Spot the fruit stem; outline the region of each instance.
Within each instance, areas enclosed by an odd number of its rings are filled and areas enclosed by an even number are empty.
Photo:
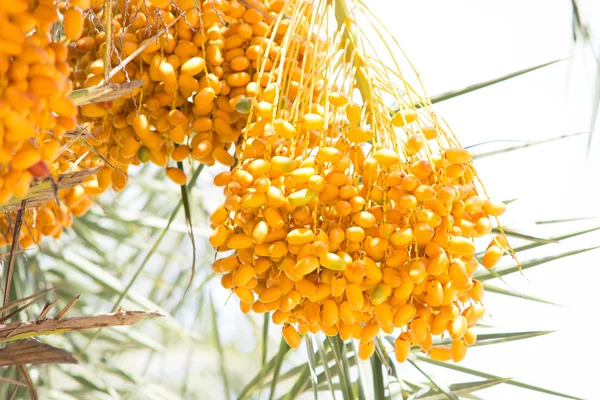
[[[347,40],[348,45],[346,55],[346,60],[353,63],[355,70],[355,77],[358,88],[365,103],[372,101],[372,90],[363,68],[364,62],[358,51],[356,44],[356,38],[351,29],[353,22],[345,0],[332,0],[335,11],[335,16],[338,27],[342,32],[343,37]]]
[[[105,0],[104,10],[106,14],[105,31],[106,36],[105,37],[104,60],[104,83],[106,86],[109,82],[110,65],[112,48],[112,0]]]

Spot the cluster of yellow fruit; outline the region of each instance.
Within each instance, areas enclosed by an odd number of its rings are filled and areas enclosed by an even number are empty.
[[[95,11],[100,11],[104,5],[104,1],[95,1],[92,8],[92,0],[69,0],[68,2],[64,1],[60,1],[58,4],[58,11],[63,15],[62,24],[64,39],[71,41],[76,41],[81,37],[84,31],[85,21],[85,16],[90,10]]]
[[[70,225],[72,217],[81,215],[91,207],[93,197],[110,187],[118,191],[126,186],[128,165],[150,161],[166,167],[170,161],[197,160],[210,165],[216,161],[231,166],[235,160],[226,150],[236,142],[244,125],[247,111],[243,106],[234,109],[239,100],[246,98],[246,87],[257,67],[256,60],[269,44],[265,37],[270,30],[267,22],[281,7],[281,1],[272,1],[268,7],[261,1],[244,2],[248,7],[235,1],[205,1],[198,10],[193,0],[158,2],[149,1],[135,2],[117,1],[108,13],[103,3],[86,0],[54,1],[39,4],[47,21],[34,27],[39,36],[44,36],[54,51],[62,51],[56,58],[64,72],[59,81],[69,83],[63,92],[52,87],[53,96],[62,95],[60,106],[49,109],[46,114],[62,123],[60,132],[56,127],[40,149],[42,161],[29,170],[22,165],[39,159],[30,149],[36,142],[19,135],[20,142],[10,148],[17,162],[2,169],[9,172],[6,188],[18,187],[6,196],[6,202],[13,192],[18,197],[26,196],[33,176],[44,177],[79,171],[104,165],[97,175],[92,175],[75,187],[57,192],[59,204],[54,200],[27,210],[19,239],[22,249],[38,243],[43,235],[58,238],[64,228]],[[143,86],[131,95],[113,101],[83,105],[79,121],[88,133],[81,138],[96,149],[93,153],[79,141],[60,137],[65,130],[74,128],[77,110],[67,98],[72,86],[67,78],[71,72],[75,88],[92,88],[102,83],[105,76],[104,63],[104,48],[106,41],[106,19],[111,16],[111,66],[123,65],[123,60],[137,51],[123,69],[110,78],[111,84],[140,79],[144,81]],[[0,245],[11,243],[15,212],[0,216],[2,234]],[[60,43],[50,43],[50,34],[59,18],[59,11],[62,15],[62,29],[65,39]],[[167,168],[166,175],[178,184],[184,184],[187,176],[178,168]],[[12,71],[21,65],[16,47],[3,64]],[[48,128],[26,114],[22,120],[48,136]],[[18,22],[14,8],[6,16],[11,24]],[[64,120],[67,107],[72,118],[69,125]],[[11,32],[6,31],[6,40],[15,40]],[[6,91],[14,101],[18,100],[11,89]],[[19,146],[24,147],[23,154],[16,154]],[[21,88],[30,97],[28,85]],[[7,45],[8,53],[14,48]],[[13,82],[2,79],[8,85]]]
[[[106,190],[110,184],[110,178],[107,179],[106,174],[108,170],[102,169],[98,174],[90,173],[79,183],[57,191],[57,196],[48,200],[37,206],[26,209],[23,218],[23,226],[18,237],[20,247],[25,249],[35,244],[39,244],[43,236],[48,236],[56,239],[60,237],[64,228],[71,226],[73,217],[78,217],[86,213],[92,205],[94,197]],[[49,176],[58,177],[62,174],[68,174],[89,171],[93,171],[102,166],[102,162],[98,157],[89,157],[89,148],[79,141],[68,142],[68,149],[61,153],[50,165]],[[0,218],[0,247],[12,243],[16,211],[3,214]],[[62,141],[65,145],[69,139],[63,137]]]
[[[235,107],[239,100],[246,97],[247,86],[257,68],[256,58],[265,51],[269,43],[266,37],[270,30],[269,20],[273,18],[284,1],[271,1],[268,8],[263,1],[202,1],[197,9],[195,0],[128,2],[112,14],[112,42],[115,47],[110,60],[109,70],[120,65],[128,57],[133,57],[124,68],[119,70],[109,80],[113,83],[120,83],[130,80],[144,80],[143,85],[131,95],[108,103],[91,104],[81,107],[82,123],[91,122],[95,137],[89,141],[105,159],[118,168],[112,174],[112,188],[119,191],[125,186],[128,166],[151,161],[157,165],[165,167],[167,176],[179,185],[186,184],[186,174],[171,162],[194,160],[210,166],[217,162],[229,166],[234,165],[234,158],[228,151],[232,144],[237,142],[246,119],[244,106]],[[74,79],[76,87],[88,88],[103,82],[106,71],[103,56],[107,30],[101,30],[88,23],[82,37],[73,44]],[[103,9],[97,15],[102,22],[108,11]]]
[[[75,172],[85,167],[93,167],[87,159],[74,163],[88,149],[81,149],[77,142],[66,153],[63,148],[70,140],[62,135],[76,126],[77,109],[69,98],[72,87],[70,79],[71,70],[68,60],[68,49],[65,43],[53,41],[51,30],[59,20],[58,5],[55,0],[39,0],[34,7],[26,0],[0,3],[0,205],[4,205],[13,199],[26,197],[35,179],[44,179],[68,171]],[[91,203],[91,181],[96,177],[89,177],[83,183],[72,188],[58,191],[59,204],[51,200],[40,206],[25,211],[18,240],[21,247],[26,248],[40,241],[42,235],[58,237],[64,226],[70,226],[72,214],[79,215],[86,211]],[[12,243],[16,211],[3,213],[0,217],[0,246]],[[76,6],[77,1],[71,1],[72,5]]]
[[[58,14],[54,0],[39,0],[34,8],[28,0],[2,1],[0,7],[0,205],[6,204],[11,198],[26,196],[34,179],[47,177],[50,163],[54,160],[61,146],[60,140],[63,133],[75,127],[77,110],[68,97],[71,89],[70,68],[67,61],[68,51],[63,44],[53,42],[50,36],[50,26],[58,20]]]
[[[308,3],[299,0],[287,2],[270,37],[280,45],[273,59],[276,66],[269,74],[259,73],[257,94],[251,98],[252,110],[237,154],[239,162],[232,170],[215,176],[215,185],[224,187],[225,201],[210,217],[214,230],[209,242],[220,252],[235,251],[216,260],[212,269],[223,274],[221,284],[239,298],[242,312],[272,312],[272,322],[283,325],[283,335],[290,346],[298,347],[303,333],[321,331],[328,335],[359,339],[359,356],[364,360],[374,353],[378,332],[393,333],[396,328],[402,329],[395,343],[395,356],[401,362],[407,359],[411,346],[418,346],[433,359],[460,361],[477,338],[472,328],[483,315],[483,285],[472,277],[480,262],[476,259],[474,239],[491,233],[493,219],[504,212],[505,204],[492,202],[479,194],[471,154],[450,137],[425,101],[407,85],[405,94],[389,81],[383,61],[368,63],[360,38],[349,34],[353,23],[340,0],[331,8],[325,0]],[[505,252],[506,240],[502,235],[493,238],[482,262],[490,269]],[[431,346],[433,335],[446,335],[452,339],[451,347]],[[394,114],[385,103],[385,96],[391,93],[402,109]],[[327,32],[327,19],[336,18],[344,24],[336,33]],[[278,32],[276,27],[285,21],[295,30]],[[300,82],[302,90],[292,91],[293,81]],[[361,92],[363,103],[355,103],[356,91]],[[298,79],[293,79],[290,70],[297,71]]]
[[[77,108],[69,98],[72,86],[67,43],[54,41],[52,32],[59,20],[59,11],[64,12],[63,24],[66,40],[76,40],[83,31],[83,11],[90,8],[90,0],[71,0],[68,7],[53,0],[39,1],[33,8],[28,0],[0,4],[0,108],[0,140],[2,144],[0,166],[0,205],[6,204],[12,197],[21,198],[25,197],[35,179],[56,178],[65,173],[73,173],[101,166],[101,160],[89,154],[89,149],[79,141],[62,134],[76,127]],[[103,174],[90,174],[81,183],[69,188],[58,190],[57,199],[51,199],[38,206],[26,209],[18,239],[21,248],[27,248],[40,242],[42,236],[59,237],[65,227],[70,226],[73,216],[79,216],[86,212],[92,204],[92,198],[109,185],[101,186]],[[0,247],[12,243],[16,211],[2,213],[0,217]]]
[[[213,214],[210,242],[219,252],[234,252],[217,259],[212,270],[223,273],[222,284],[240,299],[242,312],[272,312],[273,323],[283,324],[283,336],[291,346],[298,347],[303,333],[317,332],[360,340],[359,356],[365,360],[375,352],[377,333],[400,330],[394,347],[397,361],[405,361],[412,346],[418,346],[433,359],[460,361],[477,338],[473,328],[484,313],[482,284],[472,277],[480,263],[475,257],[475,239],[491,234],[494,219],[505,211],[505,205],[486,199],[472,165],[472,158],[433,113],[426,97],[416,92],[400,72],[391,50],[395,71],[381,59],[369,56],[372,45],[357,27],[356,14],[369,15],[360,0],[244,0],[164,0],[116,1],[112,10],[104,9],[104,2],[39,0],[33,8],[28,0],[16,0],[0,6],[0,205],[27,194],[34,178],[103,167],[72,188],[58,191],[58,199],[26,211],[18,243],[25,249],[45,236],[56,237],[92,204],[93,198],[107,189],[122,190],[128,181],[128,167],[149,161],[166,168],[166,175],[179,186],[188,181],[184,171],[172,163],[187,160],[233,167],[215,178],[215,185],[223,187],[226,200]],[[77,109],[68,98],[71,88],[93,88],[107,80],[113,84],[142,79],[143,84],[127,97],[81,106],[79,122],[88,129],[87,144],[61,135],[76,126]],[[504,235],[493,236],[481,264],[491,269],[509,249]],[[14,212],[0,217],[0,246],[12,242]],[[52,42],[50,30],[61,12],[64,42]],[[432,346],[435,335],[451,337],[451,347]],[[401,111],[393,111],[385,104],[395,101]]]

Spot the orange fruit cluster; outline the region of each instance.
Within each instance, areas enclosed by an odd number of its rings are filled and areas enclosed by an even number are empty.
[[[26,211],[18,242],[24,248],[39,243],[42,236],[59,237],[64,227],[70,226],[72,216],[80,216],[88,210],[94,197],[110,187],[118,191],[124,188],[128,179],[128,165],[150,161],[166,167],[166,175],[177,184],[184,184],[187,178],[183,170],[168,164],[188,160],[197,160],[210,165],[216,162],[232,166],[234,158],[227,150],[239,138],[247,113],[244,103],[248,84],[257,68],[256,60],[269,44],[265,37],[271,28],[268,23],[281,8],[281,2],[273,1],[267,6],[262,2],[206,1],[196,10],[194,1],[158,2],[133,2],[117,1],[109,14],[104,8],[104,2],[91,3],[87,0],[65,2],[50,1],[40,7],[52,8],[52,13],[45,13],[48,22],[37,26],[37,32],[48,37],[59,19],[58,11],[64,15],[61,21],[64,38],[61,43],[52,43],[53,48],[61,49],[61,66],[67,76],[71,70],[75,88],[93,89],[102,84],[105,76],[104,64],[104,47],[106,43],[106,29],[97,25],[106,23],[106,15],[111,14],[112,49],[110,70],[138,51],[122,70],[111,76],[110,83],[120,83],[140,79],[144,84],[130,95],[108,102],[84,104],[78,121],[87,133],[76,141],[71,137],[61,139],[58,130],[45,148],[48,155],[30,171],[40,168],[46,177],[105,165],[97,175],[91,175],[73,188],[58,191],[58,204],[55,199]],[[15,211],[1,217],[2,244],[11,243]],[[24,171],[17,193],[21,198],[30,187],[29,171]],[[11,70],[20,65],[14,57],[8,57],[6,64]],[[55,108],[49,111],[50,117],[61,118]],[[96,149],[92,152],[80,141],[85,141]],[[70,101],[65,101],[76,115],[77,111]],[[74,121],[63,129],[75,127]],[[64,46],[70,42],[68,54]],[[24,145],[29,149],[35,141]],[[37,127],[37,121],[28,121]],[[9,15],[17,14],[13,9]]]
[[[0,140],[2,145],[0,167],[0,205],[6,204],[13,197],[21,198],[27,195],[32,184],[37,180],[52,178],[56,182],[61,174],[69,174],[100,166],[102,160],[90,154],[89,149],[81,142],[63,134],[76,128],[77,108],[69,98],[72,87],[67,41],[53,41],[54,31],[58,24],[62,23],[66,40],[76,40],[83,30],[83,11],[89,10],[90,0],[71,0],[68,7],[63,3],[39,0],[34,8],[29,1],[4,2],[0,7],[0,104]],[[64,228],[71,225],[72,217],[83,215],[91,206],[93,197],[101,192],[102,181],[107,179],[101,175],[91,174],[78,184],[68,188],[58,190],[56,199],[52,198],[37,206],[25,209],[18,241],[21,248],[27,248],[34,244],[38,244],[43,236],[59,237]],[[16,211],[4,212],[0,218],[0,246],[12,243]],[[60,22],[59,11],[65,15]]]
[[[60,139],[63,133],[75,127],[77,110],[68,97],[72,86],[69,79],[70,69],[67,59],[68,51],[64,45],[53,41],[50,34],[50,28],[58,19],[57,6],[53,0],[41,0],[34,3],[27,0],[1,1],[0,8],[0,206],[6,203],[14,197],[20,198],[27,195],[33,180],[48,177],[49,165],[54,159],[61,146]]]
[[[62,28],[65,39],[69,41],[76,41],[81,37],[84,31],[85,21],[85,17],[92,6],[92,0],[69,0],[68,2],[64,1],[60,1],[58,4],[58,8],[63,17],[62,22]],[[104,5],[104,1],[94,1],[93,8],[99,10]]]
[[[418,346],[435,359],[460,361],[477,338],[472,329],[484,313],[482,284],[472,277],[479,265],[474,239],[490,235],[495,218],[505,212],[504,204],[491,201],[481,194],[470,153],[459,145],[416,92],[408,88],[402,94],[385,74],[383,62],[366,64],[366,46],[359,47],[360,38],[347,35],[354,22],[347,15],[341,17],[324,1],[288,1],[274,25],[288,23],[295,31],[274,29],[270,37],[277,51],[263,55],[277,66],[268,72],[259,71],[257,88],[237,156],[239,163],[230,171],[215,176],[215,185],[224,187],[225,201],[209,218],[214,229],[209,241],[221,255],[213,265],[213,271],[222,273],[222,286],[237,295],[243,312],[272,312],[272,322],[284,325],[282,332],[289,346],[298,347],[302,334],[317,332],[360,340],[359,356],[365,360],[374,353],[378,332],[397,333],[396,359],[405,361],[412,346]],[[490,269],[505,252],[506,241],[503,235],[493,238],[483,262]],[[344,21],[345,28],[331,33],[324,20],[334,17]],[[438,335],[452,338],[452,347],[432,347],[432,337]],[[386,103],[386,95],[391,92],[401,109],[393,113]],[[363,100],[357,101],[357,91]]]
[[[27,208],[24,213],[22,226],[18,238],[20,247],[24,249],[41,242],[43,236],[51,237],[56,239],[60,237],[64,229],[71,226],[73,217],[78,217],[86,213],[93,203],[94,197],[103,192],[103,182],[106,178],[104,170],[100,170],[99,174],[90,174],[79,183],[57,191],[57,198],[50,198],[38,206]],[[89,148],[79,141],[71,141],[66,137],[62,139],[62,145],[68,145],[68,149],[58,155],[50,165],[49,175],[57,179],[61,174],[70,174],[97,168],[102,165],[102,161],[96,157],[89,157]],[[16,217],[16,211],[3,214],[0,218],[0,246],[11,244],[13,239],[14,222]]]
[[[129,57],[134,57],[109,79],[111,83],[121,83],[131,80],[143,80],[144,84],[131,95],[111,102],[85,105],[81,108],[82,122],[91,124],[95,137],[89,141],[104,158],[118,168],[112,174],[112,189],[121,190],[125,185],[129,165],[136,165],[150,161],[166,168],[166,174],[175,184],[184,185],[188,177],[175,163],[191,159],[210,166],[217,162],[229,166],[234,165],[234,158],[228,151],[238,140],[246,119],[245,110],[234,108],[239,100],[246,97],[247,86],[257,68],[256,60],[269,44],[266,36],[270,31],[270,22],[283,2],[271,0],[269,7],[263,1],[200,1],[197,9],[193,0],[128,2],[114,9],[111,22],[114,50],[107,70],[112,70]],[[75,87],[90,88],[100,83],[105,79],[104,50],[107,32],[95,29],[92,22],[86,22],[83,36],[73,44],[73,55]],[[107,10],[102,9],[96,14],[99,20],[104,21]]]
[[[42,236],[56,237],[91,206],[94,197],[110,187],[119,192],[127,183],[129,166],[149,162],[164,167],[166,176],[179,186],[187,183],[182,161],[226,165],[232,169],[216,176],[215,185],[223,188],[225,200],[210,217],[213,232],[209,240],[219,254],[211,269],[222,274],[222,286],[237,295],[243,312],[272,312],[272,322],[283,325],[282,334],[290,346],[298,348],[303,334],[317,332],[360,340],[359,355],[363,360],[374,354],[378,333],[396,334],[395,356],[402,363],[415,345],[434,359],[460,361],[477,338],[473,328],[484,313],[482,284],[472,277],[479,266],[475,240],[488,237],[489,245],[480,263],[491,269],[510,249],[504,235],[489,236],[506,206],[488,199],[473,167],[472,158],[433,111],[427,97],[413,88],[421,82],[408,81],[386,36],[359,0],[204,0],[117,0],[111,10],[104,9],[104,2],[39,0],[33,9],[28,0],[16,0],[0,8],[0,205],[26,195],[34,179],[103,166],[98,173],[71,188],[58,191],[58,199],[27,210],[18,243],[24,248],[39,242]],[[62,135],[76,126],[77,109],[68,97],[72,87],[92,90],[106,82],[116,84],[139,80],[143,83],[129,95],[109,101],[82,105],[78,122],[88,133],[78,141]],[[371,23],[388,50],[391,61],[382,59],[359,25]],[[11,242],[14,212],[0,218],[0,246]],[[64,42],[53,42],[49,34],[61,11]],[[452,339],[449,347],[431,345],[435,336]]]

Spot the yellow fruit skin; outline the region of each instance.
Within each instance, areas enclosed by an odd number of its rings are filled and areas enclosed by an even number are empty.
[[[176,184],[182,186],[186,184],[187,182],[187,178],[185,174],[181,169],[177,168],[167,168],[166,172],[165,172],[168,178]]]
[[[414,318],[410,324],[410,328],[414,337],[417,342],[423,342],[426,338],[429,332],[429,328],[423,318]]]
[[[502,203],[498,202],[493,202],[489,200],[485,200],[483,207],[483,210],[488,214],[495,217],[502,215],[505,211],[506,209],[506,205]]]
[[[282,333],[285,340],[288,345],[293,348],[298,348],[301,342],[301,337],[297,330],[291,325],[285,325],[282,329]]]
[[[256,274],[255,270],[250,264],[245,264],[235,271],[233,277],[233,282],[235,286],[242,286],[252,279]]]
[[[322,320],[324,325],[329,326],[334,326],[338,322],[339,318],[339,313],[337,304],[333,300],[329,299],[324,302],[322,312]]]
[[[171,1],[172,0],[149,0],[150,3],[159,8],[164,9],[170,5]]]
[[[202,57],[192,57],[181,65],[181,74],[188,76],[194,76],[198,74],[204,70],[206,64]]]
[[[41,155],[39,149],[29,148],[25,148],[18,152],[14,157],[11,163],[11,167],[16,170],[25,170],[37,163],[41,160]]]
[[[375,324],[368,324],[362,329],[360,338],[361,342],[372,342],[379,332],[380,328],[379,325]]]
[[[278,119],[274,121],[273,126],[278,135],[279,136],[286,139],[292,139],[297,135],[297,131],[295,127],[290,123],[282,119]]]
[[[363,127],[354,127],[350,128],[346,134],[346,136],[351,142],[360,143],[367,142],[373,139],[375,133],[371,129]]]
[[[482,260],[482,264],[488,269],[493,267],[499,262],[502,257],[504,252],[499,246],[494,245],[489,247],[486,251]]]
[[[295,308],[301,301],[302,297],[298,291],[293,290],[283,296],[279,307],[282,312],[288,312]]]
[[[81,12],[77,9],[68,9],[64,14],[64,20],[63,24],[65,36],[70,40],[74,41],[80,38],[83,33],[84,27],[84,18]]]
[[[477,339],[477,335],[473,328],[471,328],[466,331],[464,336],[463,339],[465,340],[466,344],[470,346],[476,343]]]
[[[370,358],[374,352],[375,350],[375,343],[374,341],[366,342],[361,341],[359,344],[359,348],[358,355],[361,360],[366,360]]]
[[[294,268],[294,272],[300,276],[306,275],[316,270],[320,266],[319,261],[317,257],[310,255],[312,256],[307,256],[299,260]]]
[[[416,314],[415,307],[411,304],[405,304],[399,308],[394,315],[393,323],[395,327],[400,328],[408,324]]]
[[[462,315],[458,316],[451,322],[448,330],[450,335],[454,340],[458,340],[462,339],[468,328],[469,323],[466,317]]]
[[[223,225],[218,225],[212,233],[210,237],[209,236],[209,241],[213,247],[219,247],[225,244],[227,240],[228,233],[227,228]]]
[[[448,162],[453,163],[467,163],[472,160],[472,156],[469,151],[461,148],[450,148],[446,150],[444,156]]]
[[[352,309],[356,311],[360,311],[364,304],[364,298],[362,292],[362,288],[357,284],[349,284],[346,288],[346,294],[349,304]]]
[[[434,347],[430,349],[428,354],[431,359],[438,361],[450,361],[453,357],[452,351],[450,348],[442,347]]]
[[[456,363],[462,361],[466,355],[467,351],[467,345],[465,341],[463,340],[454,340],[452,343],[451,352],[452,350],[452,360]]]
[[[396,360],[401,363],[407,360],[410,353],[410,347],[411,347],[409,342],[400,337],[398,337],[395,341],[394,349],[395,349],[394,353],[395,353]]]
[[[300,245],[312,242],[314,239],[314,234],[311,229],[304,228],[300,228],[292,231],[288,233],[287,238],[288,243],[298,245]]]
[[[473,304],[464,310],[462,314],[466,320],[469,327],[473,327],[485,313],[485,309],[482,305],[478,304]]]
[[[339,309],[340,318],[347,324],[349,325],[353,325],[356,321],[356,315],[354,310],[350,305],[349,301],[345,301],[340,304]]]
[[[384,302],[374,307],[374,313],[377,321],[380,326],[384,328],[393,326],[393,313],[388,303]]]
[[[318,130],[323,129],[324,125],[324,120],[322,116],[315,114],[305,114],[303,118],[303,123],[302,121],[303,126],[305,129],[314,130]]]
[[[432,323],[430,330],[431,335],[438,335],[443,334],[446,330],[450,321],[449,320],[444,314],[440,312],[440,313],[435,316]]]
[[[412,110],[403,110],[399,112],[398,112],[393,116],[392,121],[391,121],[393,125],[397,127],[401,127],[410,124],[416,120],[417,119],[417,115],[416,111]]]
[[[320,264],[325,268],[336,271],[342,271],[346,269],[346,262],[342,258],[335,254],[331,253],[327,253],[326,255],[320,258]]]

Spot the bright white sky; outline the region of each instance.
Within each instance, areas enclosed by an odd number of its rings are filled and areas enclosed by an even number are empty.
[[[571,8],[569,0],[402,0],[398,1],[368,0],[372,10],[394,34],[420,73],[430,96],[497,77],[546,62],[575,55],[572,59],[436,106],[437,112],[446,119],[464,145],[499,139],[536,140],[589,130],[595,64],[587,49],[573,47],[571,36]],[[493,316],[485,321],[508,331],[546,329],[560,329],[557,333],[538,338],[507,344],[472,349],[461,365],[590,399],[600,397],[591,370],[600,357],[595,332],[599,328],[596,298],[600,277],[597,250],[525,271],[525,277],[516,275],[506,279],[513,289],[567,305],[561,308],[490,295],[486,297],[485,306]],[[507,226],[543,237],[600,223],[600,218],[586,223],[547,225],[535,225],[536,220],[600,216],[597,178],[600,164],[600,135],[596,139],[587,164],[585,158],[586,137],[580,137],[480,160],[475,164],[491,196],[501,200],[519,198],[510,208],[502,222]],[[600,235],[589,235],[573,241],[546,246],[542,252],[522,253],[521,260],[558,253],[570,249],[600,245]],[[551,397],[504,385],[478,393],[486,399],[547,399]],[[239,338],[240,325],[235,330],[222,329],[224,345],[234,344],[240,350],[253,343],[255,338]],[[600,1],[580,0],[582,10],[600,27]],[[238,307],[231,303],[221,311],[221,320],[231,326],[240,323]],[[450,375],[439,369],[430,370],[445,383],[479,380],[465,375]],[[400,373],[415,376],[410,366],[403,366]]]

